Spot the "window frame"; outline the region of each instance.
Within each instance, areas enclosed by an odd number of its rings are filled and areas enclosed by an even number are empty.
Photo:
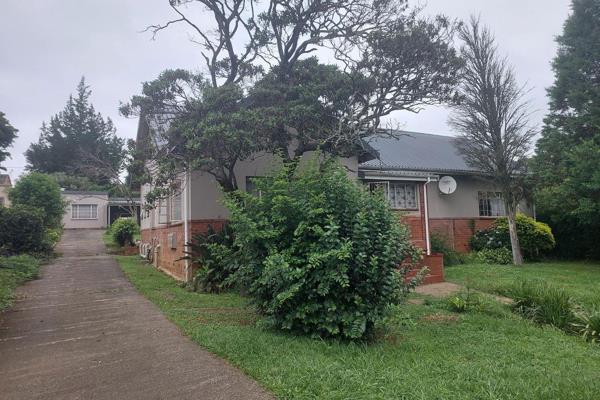
[[[168,202],[164,200],[159,200],[159,203],[157,209],[157,216],[158,224],[167,224],[169,221]]]
[[[498,191],[490,190],[478,190],[477,195],[478,209],[478,213],[479,217],[486,218],[495,218],[504,217],[507,215],[502,192]],[[493,211],[494,207],[492,204],[492,201],[499,201],[499,212],[495,214]],[[487,205],[484,203],[487,202]]]
[[[183,194],[181,190],[174,195],[170,197],[168,215],[169,213],[169,222],[179,222],[183,220]],[[180,215],[176,216],[173,212],[178,209]],[[176,199],[178,202],[178,208],[175,207]]]
[[[88,204],[71,204],[71,220],[98,220],[98,204],[92,204],[86,203]],[[83,207],[89,207],[90,217],[81,217],[80,209]]]
[[[377,187],[383,187],[385,196],[391,209],[401,211],[420,211],[419,196],[419,186],[417,182],[395,181],[391,181],[367,181],[369,191],[377,190]],[[395,186],[400,186],[400,185],[405,187],[405,194],[406,192],[406,186],[412,186],[414,189],[414,201],[415,207],[409,207],[406,203],[404,208],[403,206],[398,207],[396,204],[392,204],[391,197],[391,189]]]

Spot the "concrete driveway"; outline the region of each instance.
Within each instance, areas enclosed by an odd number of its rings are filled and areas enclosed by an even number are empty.
[[[239,371],[188,340],[161,313],[155,306],[135,291],[111,256],[107,255],[98,230],[66,231],[57,251],[63,256],[43,269],[41,279],[29,283],[17,290],[18,299],[11,310],[0,316],[0,396],[1,400],[18,399],[250,399],[267,399],[272,397],[253,381]]]

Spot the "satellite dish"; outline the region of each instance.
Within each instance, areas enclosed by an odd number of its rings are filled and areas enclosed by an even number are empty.
[[[438,185],[440,192],[447,195],[451,194],[455,192],[457,188],[457,183],[456,181],[453,177],[449,176],[445,176],[439,179]]]

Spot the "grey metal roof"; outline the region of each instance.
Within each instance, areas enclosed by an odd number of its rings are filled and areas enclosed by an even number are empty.
[[[77,195],[90,195],[88,196],[99,195],[108,196],[108,192],[104,191],[89,191],[69,190],[62,190],[61,192],[62,194]]]
[[[423,133],[403,131],[398,131],[394,138],[386,137],[371,138],[368,143],[373,150],[373,159],[360,163],[359,168],[367,170],[400,170],[417,171],[477,173],[481,171],[467,165],[465,160],[458,152],[453,142],[454,137]]]

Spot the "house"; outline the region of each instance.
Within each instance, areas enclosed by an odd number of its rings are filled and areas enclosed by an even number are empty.
[[[501,192],[485,180],[481,172],[468,166],[455,148],[451,137],[413,132],[402,132],[401,137],[373,139],[365,147],[365,151],[353,157],[341,159],[349,173],[373,190],[383,189],[393,209],[398,211],[399,217],[410,226],[413,243],[425,251],[424,263],[431,269],[429,282],[443,281],[443,261],[441,256],[432,254],[430,239],[433,232],[443,236],[449,245],[462,252],[468,251],[470,238],[477,230],[488,227],[496,218],[505,214]],[[181,192],[159,203],[154,209],[142,213],[140,254],[151,259],[155,266],[177,279],[188,280],[193,276],[193,267],[184,257],[185,246],[197,232],[206,232],[209,226],[218,229],[226,222],[228,215],[226,208],[221,204],[222,194],[215,180],[207,173],[196,171],[181,177]],[[278,163],[274,156],[267,154],[257,154],[250,159],[237,163],[235,174],[240,190],[251,190],[251,178],[268,174]],[[137,142],[142,141],[150,129],[141,122]],[[524,202],[521,211],[531,214],[531,208]],[[142,189],[142,203],[150,187],[146,185]]]
[[[3,206],[7,207],[11,204],[10,203],[8,196],[8,192],[12,187],[12,183],[9,175],[7,174],[0,174],[0,207]]]
[[[135,205],[123,198],[115,198],[109,197],[109,192],[97,191],[75,191],[63,190],[61,194],[67,205],[65,213],[63,217],[63,225],[65,229],[104,229],[112,224],[118,217],[131,217],[132,213],[132,207],[138,222],[140,210],[139,202],[135,201]]]

